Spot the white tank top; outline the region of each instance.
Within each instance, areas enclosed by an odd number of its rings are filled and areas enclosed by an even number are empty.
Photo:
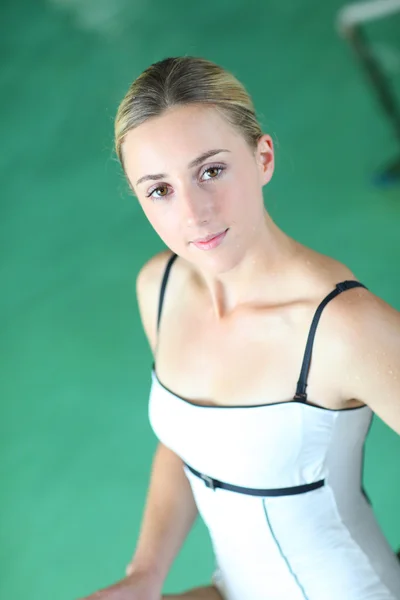
[[[400,565],[379,528],[362,485],[364,443],[374,414],[367,405],[340,410],[328,409],[308,401],[306,391],[315,331],[323,309],[329,301],[345,290],[364,285],[355,281],[345,281],[337,285],[318,307],[311,325],[294,400],[254,406],[210,406],[193,404],[165,387],[158,377],[153,364],[149,411],[152,428],[160,440],[182,458],[200,512],[209,530],[222,582],[221,592],[227,600],[394,600],[400,600]],[[175,254],[168,262],[161,288],[158,318],[159,323],[169,271],[175,259]],[[239,492],[220,488],[221,484],[240,488]]]

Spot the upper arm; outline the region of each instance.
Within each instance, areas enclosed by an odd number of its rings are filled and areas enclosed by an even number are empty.
[[[138,274],[136,280],[136,294],[142,326],[147,338],[149,345],[154,357],[157,340],[157,316],[159,299],[162,279],[168,259],[172,254],[170,250],[166,250],[155,255],[143,265]]]
[[[352,396],[361,400],[371,408],[387,425],[400,434],[400,313],[381,299],[369,293],[362,298],[354,310],[349,311],[346,319],[348,327],[347,378]]]

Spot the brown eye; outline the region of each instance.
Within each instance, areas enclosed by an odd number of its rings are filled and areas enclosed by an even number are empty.
[[[168,191],[166,186],[160,186],[154,191],[157,191],[158,195],[161,196],[161,197],[166,195]]]
[[[147,195],[147,197],[156,198],[162,198],[167,196],[168,194],[168,186],[164,185],[162,185],[155,188]]]
[[[225,167],[221,165],[214,165],[216,166],[209,167],[203,171],[202,175],[202,179],[203,181],[207,181],[213,179],[217,179],[225,169]]]

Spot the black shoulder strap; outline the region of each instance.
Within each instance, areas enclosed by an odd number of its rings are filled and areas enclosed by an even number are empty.
[[[295,398],[306,402],[307,398],[306,392],[308,375],[310,368],[313,344],[318,323],[323,310],[328,303],[340,293],[356,287],[362,287],[367,289],[365,285],[357,281],[349,280],[336,284],[335,289],[326,296],[317,308],[310,328],[301,370],[299,379],[297,385],[296,393],[294,397]]]
[[[174,254],[169,258],[166,266],[163,277],[160,292],[158,309],[157,328],[158,332],[161,315],[164,298],[165,292],[166,287],[171,267],[173,263],[176,259],[178,255]]]

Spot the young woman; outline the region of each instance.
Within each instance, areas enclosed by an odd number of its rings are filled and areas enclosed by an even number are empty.
[[[154,355],[150,401],[150,421],[160,441],[154,460],[142,527],[134,556],[122,581],[89,597],[101,600],[158,600],[162,598],[189,600],[400,600],[400,566],[377,523],[361,483],[364,441],[374,413],[400,434],[400,314],[366,288],[345,265],[298,243],[274,223],[264,207],[262,191],[274,172],[274,151],[271,137],[260,130],[251,100],[241,84],[227,71],[201,58],[169,58],[150,66],[131,86],[116,115],[116,150],[129,183],[148,220],[169,249],[153,257],[142,267],[136,282],[142,323]],[[211,585],[174,596],[162,596],[163,582],[199,511],[208,527],[217,565]]]

